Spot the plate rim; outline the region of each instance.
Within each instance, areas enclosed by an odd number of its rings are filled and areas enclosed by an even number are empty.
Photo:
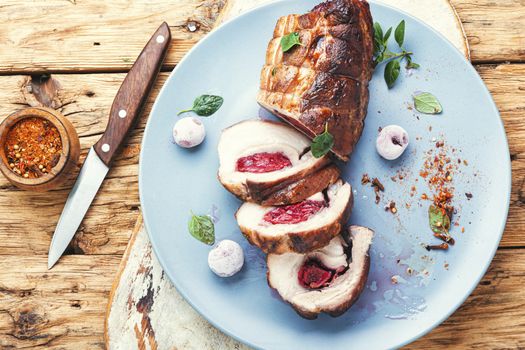
[[[498,118],[498,127],[503,136],[502,140],[505,144],[505,167],[507,174],[504,185],[507,193],[504,212],[502,216],[496,244],[492,248],[487,261],[476,277],[475,282],[466,291],[443,316],[433,321],[433,325],[402,342],[390,346],[390,348],[400,348],[417,340],[429,333],[440,325],[459,309],[477,287],[490,266],[498,249],[506,227],[510,205],[512,182],[512,165],[510,159],[510,152],[507,134],[498,108],[487,86],[470,61],[442,34],[416,17],[400,9],[376,0],[367,0],[374,6],[386,8],[412,20],[418,23],[438,36],[448,46],[453,49],[455,55],[461,58],[467,66],[468,70],[476,76],[482,87],[482,91],[486,100],[490,103],[492,110]],[[213,37],[215,33],[233,25],[237,21],[246,16],[281,3],[292,3],[294,0],[273,0],[242,13],[226,21],[219,26],[213,29],[207,34],[187,52],[168,76],[157,96],[150,112],[143,136],[139,158],[139,195],[143,218],[145,227],[156,257],[175,289],[195,311],[217,329],[241,343],[257,349],[265,349],[261,345],[240,337],[233,332],[222,327],[220,323],[211,319],[196,307],[185,292],[180,290],[174,281],[169,270],[164,268],[166,264],[158,253],[160,250],[152,236],[143,198],[144,186],[144,180],[142,160],[144,155],[145,145],[152,115],[157,113],[160,98],[168,88],[169,82],[173,79],[181,65],[187,61],[198,48]]]

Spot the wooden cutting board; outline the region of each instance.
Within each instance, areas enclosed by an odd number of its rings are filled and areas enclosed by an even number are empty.
[[[110,293],[105,322],[105,333],[106,349],[120,349],[126,350],[139,349],[196,349],[200,350],[237,349],[250,349],[221,332],[212,326],[185,301],[171,284],[162,269],[152,250],[148,235],[143,224],[142,217],[139,215]],[[469,47],[461,22],[451,4],[446,0],[382,0],[381,2],[399,8],[429,24],[451,41],[468,59],[470,58]],[[225,5],[217,22],[219,24],[245,11],[273,0],[228,0]]]

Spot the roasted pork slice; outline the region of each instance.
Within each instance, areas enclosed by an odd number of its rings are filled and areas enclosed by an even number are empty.
[[[267,255],[268,279],[268,284],[279,293],[283,300],[287,302],[303,317],[314,320],[321,313],[327,313],[335,317],[342,315],[355,303],[365,286],[370,266],[369,249],[372,243],[373,231],[367,228],[353,225],[349,230],[332,239],[326,247],[307,254],[288,253],[280,255],[272,254]]]
[[[252,245],[257,246],[266,253],[282,254],[288,252],[306,253],[327,245],[333,238],[338,235],[348,219],[352,208],[353,198],[351,187],[348,183],[339,180],[325,190],[310,197],[301,202],[291,205],[266,207],[253,203],[244,203],[236,213],[236,219],[241,231]]]
[[[307,14],[283,16],[279,19],[266,52],[266,61],[261,73],[260,89],[257,99],[261,106],[293,125],[311,138],[324,132],[326,123],[335,140],[333,151],[341,160],[347,160],[361,136],[369,100],[368,86],[373,70],[373,25],[368,3],[364,0],[331,0],[320,4]],[[296,45],[284,53],[281,44],[282,38],[295,32],[299,37],[300,45]]]
[[[322,190],[339,179],[339,170],[332,163],[328,156],[315,159],[310,150],[310,140],[295,129],[283,123],[254,119],[238,123],[224,130],[220,138],[218,149],[220,163],[218,177],[224,187],[243,201],[253,202],[265,205],[281,205],[297,203]]]

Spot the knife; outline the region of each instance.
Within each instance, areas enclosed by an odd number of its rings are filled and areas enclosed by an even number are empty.
[[[135,123],[154,83],[170,43],[171,37],[169,26],[164,22],[153,35],[141,53],[125,78],[115,98],[111,108],[108,124],[104,133],[98,142],[91,147],[75,183],[69,195],[52,238],[48,255],[48,269],[52,268],[64,252],[77,230],[110,168],[111,164],[123,142]]]

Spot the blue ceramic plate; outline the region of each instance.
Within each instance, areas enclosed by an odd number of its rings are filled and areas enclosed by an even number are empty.
[[[370,86],[370,104],[363,135],[349,163],[344,166],[344,178],[353,185],[355,200],[351,223],[370,227],[376,232],[371,257],[372,266],[367,286],[360,299],[346,314],[338,318],[323,316],[314,321],[303,320],[266,285],[264,254],[247,244],[239,231],[233,216],[240,203],[220,185],[216,178],[218,166],[217,144],[221,130],[241,120],[257,117],[262,114],[255,100],[267,44],[278,17],[286,14],[308,12],[318,1],[305,0],[276,2],[245,14],[227,23],[211,33],[190,51],[173,72],[158,97],[146,128],[140,163],[140,195],[146,226],[156,254],[165,271],[178,290],[192,306],[214,325],[235,338],[256,348],[273,349],[378,349],[399,347],[418,338],[439,324],[458,308],[475,287],[491,262],[504,229],[509,202],[511,172],[508,145],[498,112],[485,86],[474,69],[448,41],[421,22],[397,10],[378,4],[371,5],[374,20],[386,26],[393,26],[406,19],[406,48],[415,52],[414,60],[421,65],[420,69],[407,73],[403,67],[397,86],[388,91],[383,78],[383,66],[377,69]],[[436,152],[435,142],[443,139],[452,163],[456,165],[453,174],[458,225],[451,229],[457,244],[447,252],[424,250],[424,244],[439,243],[432,235],[427,218],[428,201],[419,200],[422,193],[431,194],[426,182],[419,174],[428,151]],[[217,216],[216,240],[233,239],[244,247],[246,262],[242,271],[231,279],[220,279],[208,269],[207,256],[210,248],[191,237],[186,229],[191,210],[197,213]],[[203,119],[207,132],[206,141],[196,149],[186,150],[172,144],[171,133],[178,111],[189,107],[196,96],[206,93],[221,95],[225,101],[221,109],[211,117]],[[397,123],[407,129],[412,144],[399,161],[390,162],[381,159],[374,150],[378,127]],[[441,115],[421,115],[411,108],[413,93],[426,90],[438,97],[445,109]],[[383,181],[385,188],[380,204],[376,204],[372,187],[360,185],[364,172]],[[383,208],[391,201],[396,201],[398,212],[395,216]],[[473,194],[469,200],[465,193]]]

